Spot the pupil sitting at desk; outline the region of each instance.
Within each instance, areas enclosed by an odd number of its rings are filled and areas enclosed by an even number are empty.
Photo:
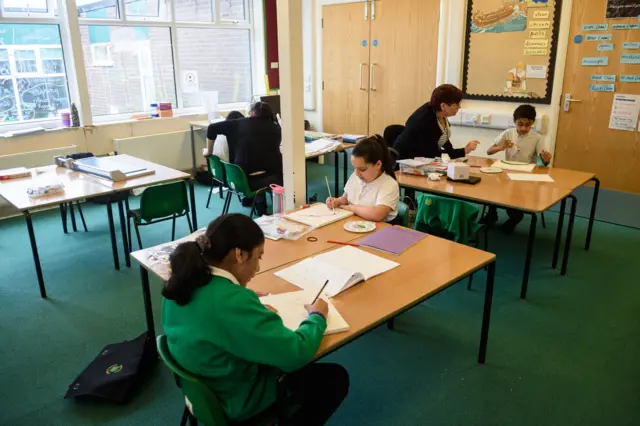
[[[214,142],[219,134],[226,135],[229,145],[229,161],[241,167],[247,176],[249,185],[252,190],[256,190],[267,187],[271,184],[283,185],[283,174],[282,155],[280,150],[281,138],[281,129],[278,124],[273,121],[273,114],[269,105],[263,102],[256,102],[250,108],[249,117],[233,120],[227,120],[209,125],[207,133],[207,147],[203,151],[204,156],[211,155]],[[261,194],[261,199],[257,200],[256,207],[258,215],[264,214],[266,210],[266,198]],[[250,206],[252,200],[244,199],[243,205]]]
[[[229,146],[228,139],[225,135],[219,134],[216,138],[214,142],[212,151],[213,155],[217,156],[224,162],[230,162]],[[224,120],[234,120],[238,119],[245,118],[243,114],[237,111],[230,111]],[[231,145],[237,145],[233,141]],[[205,148],[205,150],[208,154],[208,148]]]
[[[343,196],[336,198],[327,198],[326,205],[331,208],[340,208],[350,211],[366,220],[392,222],[398,216],[398,205],[400,193],[388,147],[382,136],[377,135],[359,141],[353,150],[351,158],[351,163],[354,168],[354,172],[346,183]]]
[[[480,141],[469,141],[464,148],[454,149],[450,141],[451,134],[450,125],[447,117],[455,116],[459,110],[463,95],[461,90],[451,84],[445,84],[436,88],[432,93],[430,102],[423,105],[412,114],[407,121],[404,130],[397,138],[393,147],[399,154],[399,159],[412,159],[418,157],[432,158],[441,157],[443,152],[448,154],[451,159],[463,157],[475,150]]]
[[[349,385],[348,373],[341,365],[326,363],[311,363],[319,347],[326,329],[327,303],[321,299],[305,308],[309,313],[295,332],[285,327],[279,315],[261,303],[256,293],[245,287],[260,269],[260,259],[264,252],[264,236],[259,226],[245,215],[231,214],[219,217],[209,224],[205,234],[193,241],[180,244],[170,256],[172,275],[163,289],[162,322],[171,355],[181,367],[200,378],[218,398],[228,419],[235,421],[244,421],[268,409],[280,412],[278,425],[324,425],[346,396]],[[290,407],[299,407],[293,413]]]

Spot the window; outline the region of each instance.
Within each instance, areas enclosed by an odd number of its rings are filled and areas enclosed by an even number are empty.
[[[152,20],[169,20],[171,17],[169,0],[127,0],[125,3],[125,9],[127,17],[131,19]]]
[[[6,13],[35,14],[47,14],[49,11],[49,5],[47,0],[2,0],[3,12]]]
[[[111,43],[93,43],[90,45],[91,49],[91,66],[113,66],[113,63],[111,51]]]
[[[95,0],[76,0],[76,4],[79,18],[113,19],[118,19],[120,16],[119,11],[118,0],[103,0],[99,1]]]
[[[221,20],[242,21],[246,20],[245,9],[245,0],[220,0],[220,16]]]
[[[214,21],[213,8],[212,0],[174,0],[175,6],[176,21],[191,22],[206,22],[210,23]]]

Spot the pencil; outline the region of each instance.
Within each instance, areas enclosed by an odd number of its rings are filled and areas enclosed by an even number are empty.
[[[346,246],[359,247],[359,244],[353,243],[336,241],[332,240],[328,240],[325,242],[332,244],[344,245]]]
[[[327,176],[325,174],[325,179],[328,191],[329,197],[329,198],[333,198],[331,194],[330,186],[328,180]],[[332,212],[336,213],[335,212],[335,208],[332,208]]]
[[[318,299],[322,292],[328,284],[329,280],[326,280],[325,284],[322,287],[316,296],[311,303],[312,306]]]

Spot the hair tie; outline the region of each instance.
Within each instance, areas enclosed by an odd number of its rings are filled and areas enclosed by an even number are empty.
[[[205,235],[201,235],[196,238],[195,242],[197,245],[199,249],[201,254],[202,254],[206,251],[211,248],[211,244],[209,238]]]

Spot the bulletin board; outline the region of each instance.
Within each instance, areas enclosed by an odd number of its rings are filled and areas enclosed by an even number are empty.
[[[466,99],[471,99],[549,104],[551,102],[561,5],[561,0],[469,0],[467,12],[463,78],[463,90]]]

